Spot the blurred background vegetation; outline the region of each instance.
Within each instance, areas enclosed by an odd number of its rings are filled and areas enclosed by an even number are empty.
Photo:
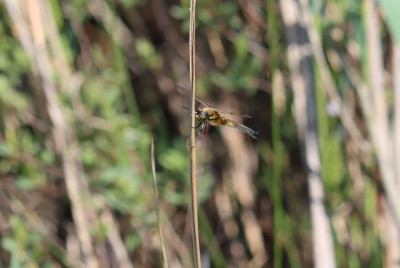
[[[161,214],[168,260],[171,267],[191,267],[193,262],[189,210],[189,153],[186,146],[189,128],[188,98],[177,91],[175,85],[187,86],[189,82],[188,52],[189,0],[2,0],[0,4],[0,232],[1,238],[0,267],[162,267],[150,161],[150,144],[153,136],[155,141],[155,155]],[[200,236],[204,267],[314,267],[314,257],[304,147],[299,140],[294,103],[286,38],[289,31],[282,19],[282,13],[286,11],[283,1],[249,1],[201,0],[197,2],[196,25],[196,61],[197,93],[222,110],[249,114],[253,118],[240,121],[260,133],[256,141],[233,129],[211,128],[206,136],[197,143],[197,164]],[[396,63],[396,40],[400,40],[398,5],[388,0],[374,7],[377,17],[369,17],[368,5],[378,4],[371,0],[303,0],[295,3],[303,16],[311,19],[302,26],[317,36],[327,70],[338,99],[327,93],[321,66],[314,62],[316,115],[326,211],[330,220],[337,267],[398,267],[400,240],[386,181],[391,173],[396,174],[396,154],[378,149],[381,145],[391,149],[396,143],[396,109],[400,72]],[[368,69],[373,65],[382,76],[386,126],[373,121],[375,110],[364,103],[362,91],[369,92],[374,79]],[[343,105],[364,142],[355,140],[340,115]],[[369,49],[371,24],[377,26],[379,48],[377,56]],[[380,134],[373,131],[385,128],[392,143],[379,144]]]

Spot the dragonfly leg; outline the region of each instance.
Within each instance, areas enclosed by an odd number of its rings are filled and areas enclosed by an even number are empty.
[[[206,134],[207,124],[205,121],[201,121],[198,126],[199,127],[197,127],[199,131],[196,136],[196,141],[197,141],[201,138]]]

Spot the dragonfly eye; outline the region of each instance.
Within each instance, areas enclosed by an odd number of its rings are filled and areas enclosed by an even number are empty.
[[[195,113],[195,117],[200,121],[205,120],[205,113],[203,111],[199,110],[198,109]]]

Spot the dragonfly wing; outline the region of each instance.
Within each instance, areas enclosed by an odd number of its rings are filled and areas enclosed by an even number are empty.
[[[243,114],[230,112],[218,111],[219,112],[223,114],[231,115],[236,116],[242,117],[243,118],[251,118],[253,117],[247,114]]]
[[[209,107],[213,107],[202,98],[196,95],[195,97],[198,102],[204,106]],[[189,89],[186,88],[179,85],[177,85],[175,86],[179,89],[185,94],[190,96],[191,93]]]
[[[227,124],[225,124],[225,126],[229,126],[237,129],[250,136],[255,139],[257,139],[256,135],[259,134],[258,132],[244,125],[233,120],[231,120],[229,119]]]
[[[229,112],[219,111],[220,113],[225,114],[242,117],[245,118],[251,118],[251,116],[250,115],[237,113]],[[204,106],[207,107],[212,108],[214,107],[207,102],[207,101],[200,97],[196,95],[196,100]],[[177,88],[181,90],[184,94],[189,95],[191,94],[190,90],[186,88],[179,85],[176,85]]]

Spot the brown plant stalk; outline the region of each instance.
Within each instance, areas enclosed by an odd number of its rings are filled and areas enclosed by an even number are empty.
[[[163,234],[163,229],[162,227],[160,214],[158,196],[158,191],[156,175],[155,167],[154,146],[154,139],[152,139],[151,150],[151,162],[153,178],[154,187],[154,191],[155,207],[158,225],[158,230],[160,238],[161,248],[163,260],[163,266],[164,268],[168,268],[168,261],[165,246]]]
[[[199,240],[198,223],[197,191],[196,186],[196,160],[195,141],[196,143],[195,134],[195,10],[196,0],[190,0],[190,22],[189,39],[190,73],[190,77],[191,101],[190,105],[191,117],[190,140],[190,174],[191,196],[191,212],[192,224],[193,246],[195,258],[195,267],[201,267],[200,250]]]

